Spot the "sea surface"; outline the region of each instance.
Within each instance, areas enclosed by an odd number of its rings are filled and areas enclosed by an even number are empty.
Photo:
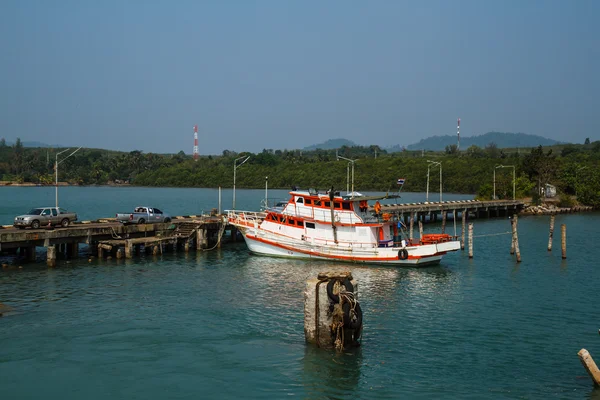
[[[448,254],[439,266],[418,269],[267,258],[249,254],[244,243],[229,244],[212,251],[145,256],[131,260],[88,260],[85,246],[80,248],[81,258],[59,261],[57,268],[48,269],[43,262],[25,264],[9,259],[9,268],[0,269],[0,301],[14,310],[0,319],[0,399],[276,399],[280,398],[349,399],[449,398],[466,399],[600,399],[576,354],[583,347],[600,363],[600,344],[597,293],[600,286],[599,213],[557,215],[553,252],[547,252],[549,216],[519,217],[520,265],[510,253],[509,219],[475,220],[474,259],[469,259],[465,251]],[[362,347],[341,353],[319,349],[305,343],[303,327],[303,293],[307,279],[328,270],[350,270],[359,283],[359,298],[364,315]],[[96,219],[143,204],[153,205],[175,215],[200,213],[218,207],[218,190],[203,189],[73,187],[60,189],[60,205],[78,212],[83,219]],[[0,222],[10,224],[15,214],[34,206],[54,204],[54,188],[0,188]],[[237,209],[257,209],[265,190],[237,190]],[[567,224],[567,260],[560,259],[560,224]],[[424,201],[424,194],[403,194],[403,201]],[[231,191],[223,192],[223,208],[231,208]],[[285,199],[287,191],[269,191],[269,197]],[[426,232],[439,232],[439,225],[427,224]],[[473,196],[448,195],[447,200]],[[447,232],[455,229],[449,220]]]

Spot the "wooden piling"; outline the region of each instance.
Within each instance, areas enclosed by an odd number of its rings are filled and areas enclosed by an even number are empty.
[[[465,237],[467,210],[468,209],[464,209],[462,213],[462,229],[461,234],[462,238],[461,239],[461,250],[464,250],[465,248]]]
[[[196,238],[197,243],[196,246],[197,249],[204,249],[208,247],[207,231],[202,227],[197,229]],[[235,228],[232,228],[231,230],[232,240],[235,236]]]
[[[468,256],[469,258],[473,258],[473,223],[469,223],[468,228]]]
[[[518,218],[516,214],[514,214],[513,217],[513,224],[512,229],[513,239],[517,263],[521,263],[521,257],[519,248],[518,235],[517,231],[518,229]]]
[[[409,231],[409,239],[412,243],[413,237],[414,219],[414,212],[411,212],[410,216]]]
[[[511,243],[510,254],[513,255],[514,255],[515,251],[515,244],[514,237],[512,233],[514,222],[514,220],[512,219],[510,220],[511,228]]]
[[[53,245],[47,247],[47,266],[50,267],[55,267],[56,265],[56,247]]]
[[[125,257],[128,259],[132,259],[133,257],[133,251],[134,247],[132,242],[130,240],[126,240],[125,243]]]
[[[589,353],[586,349],[582,348],[578,353],[579,358],[582,364],[592,379],[596,387],[600,387],[600,371]]]
[[[553,213],[550,218],[550,223],[549,238],[547,251],[551,251],[552,249],[553,234],[555,221],[555,216]]]
[[[566,253],[566,224],[561,224],[561,245],[562,255],[562,259],[566,259],[567,258]]]
[[[441,233],[443,234],[445,233],[445,229],[447,220],[447,211],[442,209],[441,211],[442,215],[442,222]]]
[[[422,221],[418,221],[419,227],[419,240],[421,241],[423,237],[423,223]]]

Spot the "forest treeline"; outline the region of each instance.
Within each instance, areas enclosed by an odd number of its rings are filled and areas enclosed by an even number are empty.
[[[247,152],[237,153],[226,149],[220,156],[202,156],[196,161],[183,153],[164,155],[139,151],[121,152],[97,149],[82,149],[66,159],[61,158],[72,152],[57,153],[67,149],[47,148],[25,148],[18,138],[16,143],[10,146],[0,140],[0,181],[54,184],[54,163],[59,162],[59,180],[82,185],[101,185],[115,183],[127,183],[142,186],[181,187],[232,187],[236,166],[236,188],[264,188],[267,177],[269,188],[313,187],[319,189],[332,188],[345,192],[348,178],[354,164],[354,186],[357,191],[398,191],[398,178],[405,178],[404,192],[422,192],[426,191],[428,167],[430,175],[429,184],[431,193],[439,192],[439,167],[441,163],[444,192],[477,194],[478,198],[491,199],[493,192],[493,176],[496,172],[496,198],[513,198],[513,166],[517,198],[531,197],[537,201],[541,187],[548,183],[556,186],[565,206],[576,196],[580,203],[600,207],[600,141],[581,145],[560,145],[522,149],[500,149],[492,143],[484,147],[472,146],[460,152],[454,144],[442,152],[405,151],[396,153],[388,153],[377,146],[344,146],[337,150],[279,150],[265,149],[257,154]],[[336,154],[346,159],[337,159]],[[240,164],[249,155],[247,162]]]

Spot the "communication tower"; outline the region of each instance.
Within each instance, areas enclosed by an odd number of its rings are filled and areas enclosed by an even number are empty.
[[[457,121],[457,151],[461,150],[460,149],[460,116]]]
[[[193,157],[196,162],[198,158],[198,129],[197,125],[194,125],[194,137],[193,156]]]

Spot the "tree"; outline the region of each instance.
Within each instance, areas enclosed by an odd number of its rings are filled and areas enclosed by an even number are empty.
[[[486,151],[488,157],[493,158],[498,158],[499,154],[500,154],[496,143],[492,142],[489,143],[489,144],[485,146],[485,153]]]
[[[454,155],[458,154],[458,146],[455,144],[450,144],[452,145],[447,145],[445,148],[445,153],[449,155]]]
[[[530,180],[534,182],[537,180],[539,194],[541,186],[549,182],[556,174],[558,166],[557,160],[552,154],[552,149],[545,153],[541,145],[536,148],[532,149],[530,154],[523,158],[522,171],[528,176]]]
[[[6,147],[6,142],[5,138],[1,138],[0,141],[0,148],[2,148]]]

